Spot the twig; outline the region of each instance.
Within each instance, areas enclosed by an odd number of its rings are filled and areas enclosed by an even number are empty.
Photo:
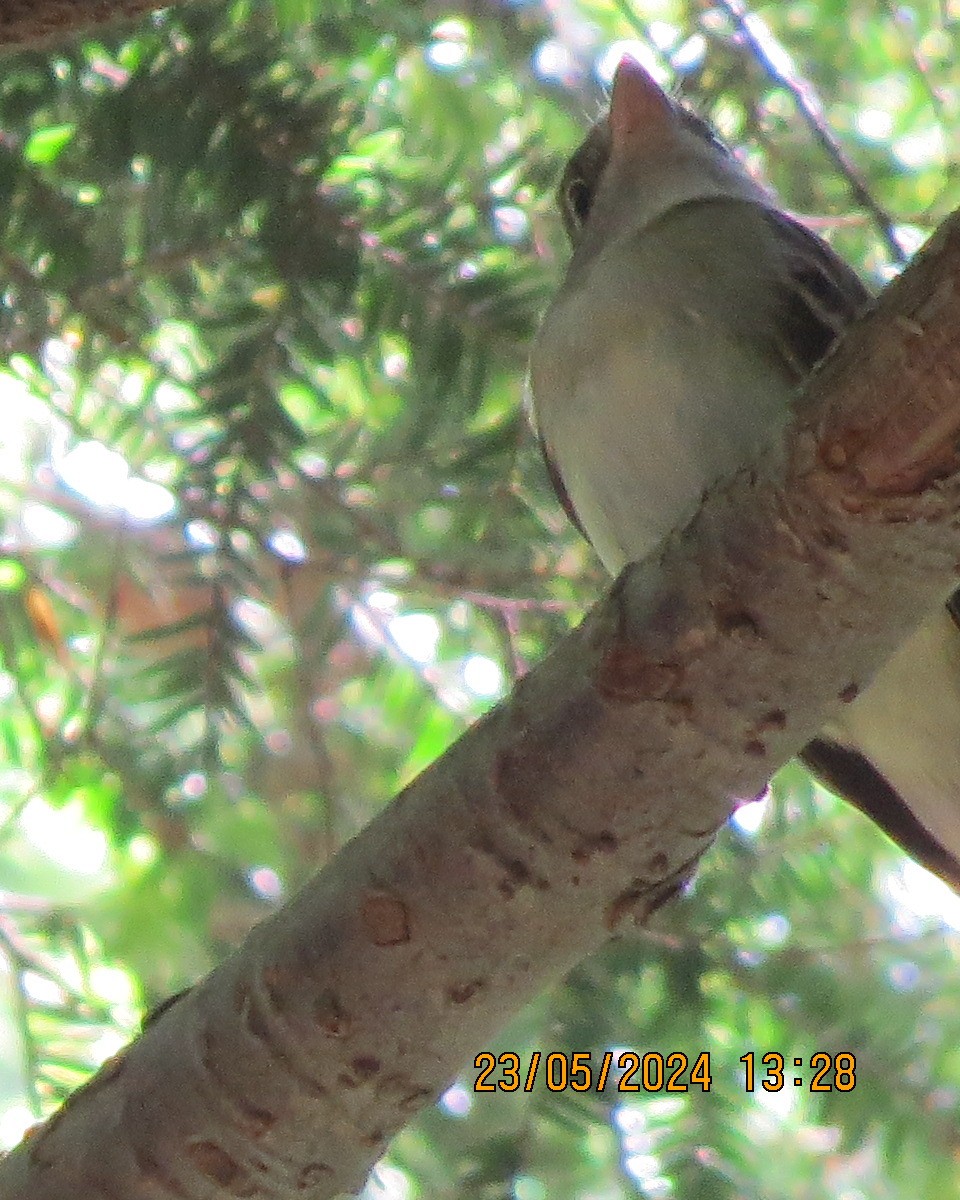
[[[794,75],[789,75],[771,58],[770,47],[777,44],[773,36],[759,17],[748,12],[741,0],[716,0],[717,6],[729,16],[746,45],[770,79],[786,89],[791,95],[801,116],[817,142],[830,158],[847,183],[856,201],[871,214],[895,261],[902,266],[908,259],[908,255],[898,240],[893,219],[874,197],[823,118],[821,106],[808,82]]]

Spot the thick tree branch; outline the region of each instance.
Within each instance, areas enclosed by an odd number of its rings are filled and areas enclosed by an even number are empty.
[[[144,16],[151,11],[160,7],[155,0],[0,0],[0,47],[36,46],[65,40],[71,36],[94,28]]]
[[[789,442],[707,499],[694,523],[655,560],[630,568],[581,626],[499,706],[398,797],[291,905],[254,931],[242,949],[164,1015],[0,1168],[1,1200],[60,1200],[64,1197],[329,1197],[357,1186],[394,1131],[431,1100],[519,1008],[627,921],[642,920],[686,878],[737,800],[758,793],[771,773],[805,744],[834,706],[850,701],[919,619],[953,589],[960,555],[956,446],[960,425],[960,218],[956,215],[865,320],[855,327],[806,392]]]

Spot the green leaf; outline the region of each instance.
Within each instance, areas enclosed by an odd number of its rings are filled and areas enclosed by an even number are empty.
[[[72,123],[46,127],[37,131],[28,138],[23,154],[27,161],[35,165],[48,165],[56,160],[62,151],[74,138],[76,126]]]

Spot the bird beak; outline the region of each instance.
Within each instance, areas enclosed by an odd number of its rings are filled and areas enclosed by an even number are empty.
[[[671,101],[645,69],[631,57],[623,56],[614,75],[609,117],[613,151],[629,155],[642,150],[649,153],[672,138],[677,123]]]

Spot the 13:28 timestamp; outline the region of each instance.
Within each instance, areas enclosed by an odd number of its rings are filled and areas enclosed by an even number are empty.
[[[754,1091],[758,1080],[762,1088],[769,1092],[779,1092],[786,1086],[805,1087],[811,1092],[849,1092],[856,1086],[856,1059],[851,1052],[843,1051],[832,1055],[825,1052],[817,1052],[811,1055],[808,1063],[801,1057],[786,1059],[782,1053],[772,1051],[763,1054],[758,1061],[755,1052],[749,1052],[741,1056],[739,1061],[744,1064],[744,1089],[749,1092]],[[791,1075],[786,1072],[790,1063],[796,1071],[808,1069],[814,1073],[807,1080],[800,1074]]]

